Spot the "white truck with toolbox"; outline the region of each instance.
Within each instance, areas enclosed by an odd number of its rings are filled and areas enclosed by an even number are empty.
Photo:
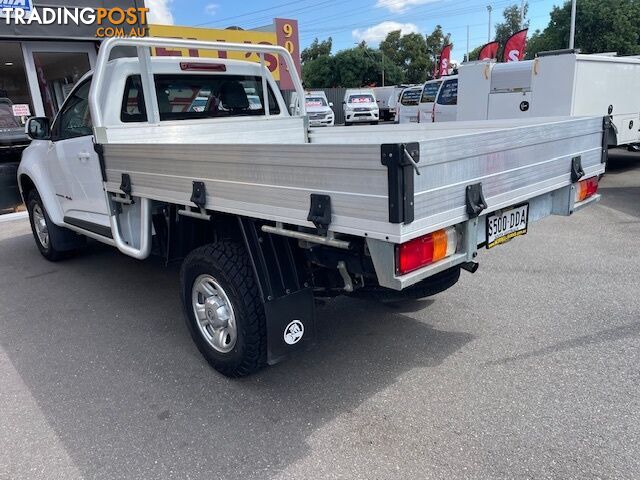
[[[222,59],[150,57],[150,47],[238,50],[279,55],[287,63],[300,98],[305,94],[289,53],[281,47],[154,38],[116,39],[102,43],[95,70],[76,84],[51,126],[47,118],[31,118],[26,127],[33,141],[23,155],[18,177],[38,249],[48,260],[60,260],[89,237],[118,248],[122,253],[141,260],[157,253],[167,262],[181,261],[181,293],[189,331],[208,363],[227,376],[240,376],[277,361],[314,339],[314,297],[340,294],[419,298],[440,292],[456,284],[461,270],[476,271],[479,252],[527,232],[532,223],[549,215],[568,215],[598,200],[597,178],[605,170],[607,123],[602,117],[533,119],[418,125],[384,125],[359,128],[309,129],[303,104],[299,116],[291,116],[265,64]],[[108,59],[116,46],[135,46],[138,58]]]
[[[541,52],[535,60],[505,63],[486,61],[468,63],[460,65],[457,110],[457,120],[474,120],[524,118],[555,116],[611,116],[611,127],[608,143],[610,147],[635,144],[640,141],[640,58],[599,54],[580,54],[573,50]]]

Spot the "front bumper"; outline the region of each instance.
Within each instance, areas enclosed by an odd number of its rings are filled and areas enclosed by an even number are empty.
[[[379,112],[373,111],[368,111],[359,112],[356,111],[352,112],[345,112],[345,121],[350,123],[379,121]]]

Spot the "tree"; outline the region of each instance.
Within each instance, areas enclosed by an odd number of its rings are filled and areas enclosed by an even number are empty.
[[[582,0],[577,4],[575,46],[585,53],[599,53],[616,51],[619,55],[635,55],[640,54],[640,4],[639,0],[617,0],[613,2],[603,2],[595,0]],[[533,58],[538,52],[567,48],[569,43],[571,2],[567,2],[562,6],[553,8],[549,24],[542,32],[536,31],[531,38],[527,50],[527,58]]]
[[[302,74],[304,86],[307,88],[329,88],[337,86],[339,82],[338,76],[336,70],[336,65],[335,58],[329,55],[323,55],[314,59],[305,61],[302,66]]]
[[[332,43],[332,39],[330,36],[328,39],[321,42],[320,43],[317,37],[308,47],[302,50],[301,55],[301,59],[302,63],[317,59],[322,56],[327,56],[331,55]]]
[[[528,28],[529,24],[528,19],[522,25],[520,21],[521,8],[516,4],[515,4],[505,8],[503,15],[504,21],[495,25],[495,40],[499,42],[503,46],[509,38],[515,33],[523,29]],[[525,18],[528,10],[528,3],[525,3],[524,8],[524,16]]]
[[[428,53],[426,70],[429,78],[431,78],[435,69],[436,63],[438,62],[439,56],[444,46],[450,43],[450,34],[448,33],[445,35],[440,25],[436,25],[432,33],[426,37],[426,44]]]

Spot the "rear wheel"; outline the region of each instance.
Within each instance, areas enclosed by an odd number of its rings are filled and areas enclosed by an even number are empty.
[[[181,271],[181,287],[188,328],[193,339],[203,356],[217,370],[228,377],[238,377],[245,376],[257,370],[266,364],[266,323],[264,310],[247,252],[242,245],[229,241],[221,241],[198,248],[190,253],[184,261]]]
[[[62,227],[58,226],[52,222],[37,191],[34,189],[29,192],[27,199],[27,206],[32,232],[37,246],[40,252],[47,260],[56,261],[65,257],[83,243],[84,238]]]

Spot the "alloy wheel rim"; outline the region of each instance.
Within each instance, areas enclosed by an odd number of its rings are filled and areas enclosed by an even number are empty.
[[[49,235],[45,217],[42,209],[39,204],[36,204],[33,209],[33,221],[35,230],[39,241],[44,248],[48,248],[49,244]]]
[[[192,288],[192,306],[197,325],[202,336],[212,348],[221,353],[228,353],[235,347],[237,336],[237,325],[233,307],[225,291],[211,275],[204,274],[197,277]]]

